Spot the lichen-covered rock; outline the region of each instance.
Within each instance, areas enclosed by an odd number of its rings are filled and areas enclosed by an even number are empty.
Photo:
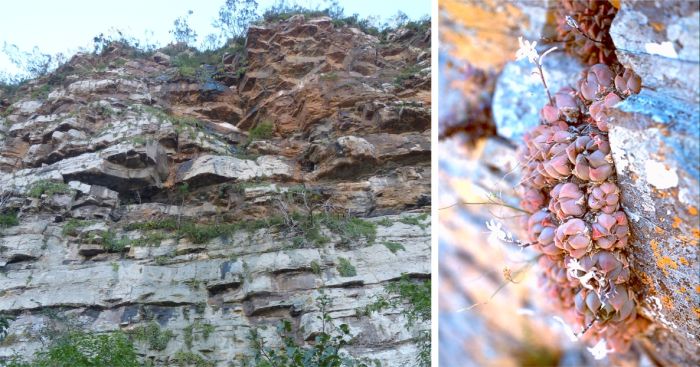
[[[630,263],[641,283],[639,288],[642,305],[641,313],[662,327],[650,338],[657,349],[657,357],[675,363],[692,365],[700,348],[697,306],[700,301],[700,295],[697,291],[697,269],[700,263],[697,253],[697,247],[700,241],[700,218],[698,214],[700,191],[700,134],[698,128],[699,113],[697,105],[669,98],[665,95],[643,89],[639,95],[633,95],[616,106],[610,126],[610,143],[618,174],[622,205],[629,217],[629,226],[633,234],[628,243],[632,249]]]
[[[700,10],[694,2],[676,2],[666,3],[622,0],[620,4],[620,8],[609,30],[616,48],[616,53],[620,62],[640,75],[644,85],[662,93],[697,104],[700,98],[697,86],[700,81],[700,57],[698,53],[700,42],[698,35],[700,31]]]

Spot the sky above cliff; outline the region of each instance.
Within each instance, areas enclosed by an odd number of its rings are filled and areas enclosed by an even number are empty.
[[[73,0],[60,1],[49,0],[26,0],[7,2],[0,13],[0,52],[4,42],[17,45],[20,50],[30,51],[36,45],[42,52],[53,54],[60,52],[72,54],[80,48],[90,46],[94,36],[112,29],[120,29],[130,36],[146,40],[150,43],[164,45],[172,40],[171,30],[175,19],[188,13],[188,9],[193,11],[188,20],[190,25],[198,34],[198,44],[208,34],[216,32],[211,23],[218,14],[218,10],[225,0],[124,0],[117,1]],[[430,13],[431,0],[380,1],[374,0],[341,0],[340,5],[344,8],[347,15],[357,13],[362,17],[376,16],[383,20],[389,19],[400,10],[414,20]],[[0,53],[0,72],[15,73],[17,69],[9,61],[5,54]],[[323,0],[298,0],[297,4],[310,8],[326,8]],[[258,0],[260,13],[278,1],[272,0]]]

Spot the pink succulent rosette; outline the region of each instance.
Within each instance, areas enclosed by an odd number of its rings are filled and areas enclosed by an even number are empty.
[[[570,309],[574,307],[574,301],[576,294],[576,288],[556,282],[549,276],[545,273],[541,273],[538,279],[538,286],[543,290],[543,294],[550,300],[556,303],[561,308],[565,310]]]
[[[612,214],[601,213],[596,217],[595,221],[592,225],[592,237],[597,247],[608,250],[616,248],[620,249],[624,248],[627,244],[629,233],[629,227],[626,213],[619,211]]]
[[[624,284],[615,285],[606,293],[599,295],[593,290],[583,288],[575,295],[575,308],[579,316],[583,316],[583,324],[587,325],[594,320],[600,326],[610,323],[621,323],[629,321],[633,321],[636,316],[635,303],[634,296],[630,289]]]
[[[566,182],[568,183],[561,183],[555,186],[550,193],[551,199],[549,203],[549,210],[557,216],[561,220],[571,217],[582,217],[586,212],[586,202],[584,192],[574,183]]]
[[[633,70],[629,69],[625,69],[622,75],[616,76],[614,80],[615,88],[622,94],[628,96],[632,94],[638,94],[641,90],[641,79]]]
[[[579,105],[577,102],[575,97],[576,93],[572,88],[566,87],[567,88],[562,88],[559,92],[555,93],[554,98],[558,116],[569,122],[576,122],[578,117],[581,114]]]
[[[589,111],[592,118],[595,122],[599,130],[606,132],[608,131],[608,119],[607,111],[616,104],[622,100],[622,99],[613,92],[609,92],[603,99],[593,102],[590,107]]]
[[[603,251],[598,251],[598,252],[584,256],[581,260],[581,266],[586,271],[597,271],[601,273],[607,281],[612,282],[612,284],[620,284],[628,282],[630,278],[630,274],[629,265],[625,257],[620,255],[619,252]],[[598,288],[605,289],[610,284],[598,284]]]
[[[581,136],[571,143],[567,149],[568,160],[574,164],[572,174],[582,180],[587,181],[600,182],[604,181],[613,174],[613,162],[609,145],[600,135],[595,135],[591,136]]]
[[[529,240],[534,243],[534,247],[541,252],[550,256],[555,256],[563,254],[563,251],[554,243],[556,230],[557,226],[553,219],[552,215],[547,210],[543,209],[536,212],[528,219],[528,232]]]
[[[605,182],[599,185],[591,187],[589,191],[587,205],[593,211],[600,211],[611,215],[619,209],[620,192],[619,188],[616,184],[609,182]]]
[[[583,220],[576,218],[572,218],[563,223],[557,228],[555,236],[555,245],[559,248],[565,251],[572,257],[577,259],[583,257],[592,245],[590,230],[587,224]]]
[[[549,104],[546,104],[542,109],[540,113],[543,120],[549,123],[553,123],[559,120],[560,115],[559,114],[559,109],[555,106],[553,106]]]
[[[547,255],[548,256],[540,256],[538,260],[538,264],[548,278],[552,281],[563,287],[564,286],[577,289],[580,283],[578,279],[574,279],[569,276],[569,272],[566,265],[570,258],[564,255],[551,256]]]
[[[546,187],[551,186],[552,182],[551,178],[542,174],[543,169],[537,167],[542,166],[542,162],[532,161],[527,164],[527,165],[523,172],[523,183],[524,185],[538,189],[542,189]]]
[[[643,318],[637,318],[636,315],[634,317],[630,317],[625,321],[615,326],[617,327],[609,327],[605,329],[604,333],[603,333],[609,347],[619,353],[626,353],[630,348],[634,337],[644,331],[648,324],[648,321]]]
[[[530,187],[524,187],[520,190],[521,192],[520,197],[522,198],[520,202],[521,207],[529,213],[533,213],[543,208],[545,204],[545,197],[541,191],[537,189]]]
[[[582,96],[589,101],[594,101],[607,92],[612,87],[613,79],[613,73],[607,65],[603,64],[597,64],[590,67],[585,73],[585,78],[579,84],[579,89]]]

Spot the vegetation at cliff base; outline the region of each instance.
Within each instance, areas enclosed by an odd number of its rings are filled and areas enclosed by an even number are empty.
[[[123,332],[99,333],[70,332],[52,342],[48,349],[36,353],[32,362],[25,362],[23,358],[17,357],[11,359],[4,365],[8,367],[102,367],[106,366],[119,367],[136,367],[140,366],[135,349],[132,343]]]
[[[249,339],[254,355],[245,361],[245,366],[254,367],[356,367],[382,366],[378,361],[371,361],[364,359],[359,359],[341,351],[353,338],[350,328],[347,324],[335,325],[330,315],[331,298],[322,292],[315,300],[320,313],[316,318],[321,324],[321,330],[315,333],[313,343],[305,344],[300,344],[294,335],[300,331],[294,329],[292,323],[287,320],[281,320],[276,327],[276,333],[282,344],[271,346],[260,334],[258,329],[251,329]]]

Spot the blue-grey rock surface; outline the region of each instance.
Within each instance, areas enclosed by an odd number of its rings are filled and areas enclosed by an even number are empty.
[[[493,98],[493,116],[499,135],[518,142],[524,133],[539,124],[540,118],[540,110],[548,101],[547,95],[535,65],[525,59],[507,64],[498,79]],[[546,82],[552,95],[565,86],[575,86],[581,71],[584,67],[577,59],[562,52],[554,51],[543,58],[543,66]],[[541,49],[541,53],[547,49]]]

